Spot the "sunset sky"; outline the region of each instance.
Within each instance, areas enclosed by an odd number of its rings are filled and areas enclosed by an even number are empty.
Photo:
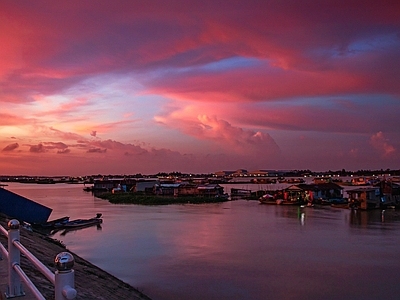
[[[126,174],[167,172],[178,171],[188,173],[214,172],[219,170],[296,169],[327,170],[400,169],[400,1],[323,1],[317,0],[289,1],[207,1],[88,1],[22,1],[3,0],[0,7],[0,174],[55,175]]]

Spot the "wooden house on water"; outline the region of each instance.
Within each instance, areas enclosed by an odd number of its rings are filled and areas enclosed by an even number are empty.
[[[186,182],[182,182],[184,183],[165,183],[155,184],[153,193],[157,195],[164,196],[189,196],[193,195],[193,196],[197,194],[197,185],[190,184]]]
[[[359,188],[347,191],[349,198],[350,205],[364,210],[369,209],[379,208],[381,204],[381,200],[380,189],[379,187],[367,187],[363,188]]]
[[[382,207],[393,206],[399,206],[400,204],[400,185],[394,182],[386,180],[382,180],[379,184],[381,200],[381,205]]]
[[[330,183],[308,184],[299,184],[290,186],[284,190],[284,200],[289,200],[294,201],[301,200],[299,201],[309,202],[322,201],[322,200],[333,203],[334,201],[341,202],[343,198],[343,187],[335,183],[329,182]]]
[[[210,184],[200,185],[192,184],[185,182],[180,183],[156,184],[154,190],[154,194],[158,195],[167,196],[173,196],[177,197],[182,196],[193,196],[210,197],[214,197],[218,196],[223,195],[224,191],[223,187],[217,184]]]
[[[357,189],[346,191],[349,195],[349,201],[359,208],[362,209],[384,208],[390,206],[400,206],[400,185],[387,180],[383,180],[377,184],[373,187],[357,188]]]
[[[205,184],[207,185],[202,185],[197,187],[198,193],[199,196],[208,197],[213,197],[222,196],[224,193],[224,188],[218,184]]]

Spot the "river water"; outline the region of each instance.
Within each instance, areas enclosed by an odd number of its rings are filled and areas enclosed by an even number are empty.
[[[364,299],[400,299],[400,212],[394,210],[361,212],[327,207],[317,208],[304,208],[288,206],[263,205],[255,201],[237,200],[218,204],[151,206],[125,205],[114,205],[83,191],[83,186],[66,184],[42,185],[10,183],[8,189],[54,209],[50,219],[68,216],[72,219],[93,217],[98,212],[103,214],[104,221],[101,228],[93,227],[66,233],[57,233],[54,238],[62,240],[70,250],[142,291],[154,300],[187,299],[223,300],[228,299]]]

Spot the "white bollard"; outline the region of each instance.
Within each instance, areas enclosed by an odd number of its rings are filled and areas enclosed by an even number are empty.
[[[74,259],[72,255],[68,252],[61,252],[56,256],[55,260],[55,264],[57,269],[55,273],[55,300],[66,300],[75,299],[77,293],[74,287],[74,270],[72,270],[74,263]]]
[[[8,285],[6,295],[7,298],[11,298],[15,297],[24,296],[25,294],[23,291],[21,279],[15,270],[14,265],[20,265],[20,252],[18,248],[14,245],[13,241],[19,241],[20,235],[19,229],[20,225],[19,221],[15,219],[8,221],[8,229],[9,227],[8,236],[8,274],[9,276],[8,281]]]

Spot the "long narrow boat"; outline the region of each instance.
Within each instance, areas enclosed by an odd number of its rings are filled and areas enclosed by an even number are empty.
[[[56,226],[60,226],[68,222],[69,222],[69,217],[67,216],[60,218],[50,221],[43,223],[35,223],[31,224],[32,227],[40,229],[40,228],[49,229],[55,228]]]
[[[92,226],[101,224],[103,221],[101,218],[102,214],[97,214],[96,217],[89,219],[78,219],[74,220],[58,225],[54,226],[58,229],[63,229],[80,228]]]

